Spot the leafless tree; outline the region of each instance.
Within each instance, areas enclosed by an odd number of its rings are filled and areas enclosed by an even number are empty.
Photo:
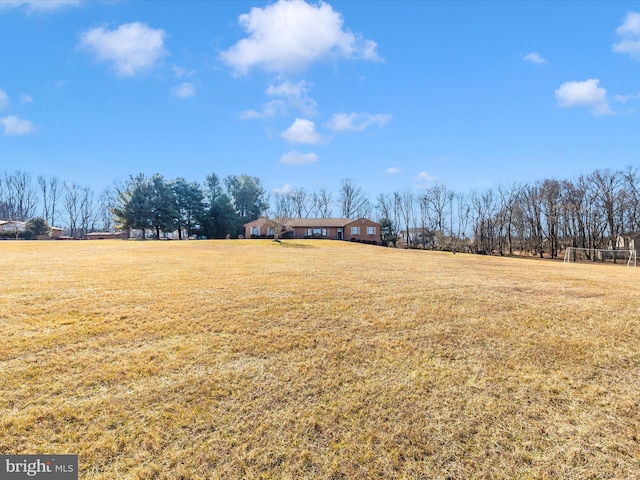
[[[93,191],[88,187],[81,187],[71,183],[65,184],[64,208],[66,216],[69,235],[74,238],[85,238],[86,234],[94,230],[96,220]]]
[[[332,214],[332,210],[331,207],[333,200],[332,194],[324,187],[319,190],[313,193],[311,202],[312,206],[312,210],[316,218],[330,218]]]
[[[40,174],[37,179],[40,189],[42,200],[42,217],[46,220],[49,225],[55,225],[58,213],[58,204],[62,191],[60,180],[55,176],[51,176],[48,178]]]
[[[4,216],[11,220],[26,221],[34,217],[38,199],[37,191],[33,184],[31,177],[27,172],[16,171],[12,173],[5,172],[2,176],[2,187],[0,190],[0,207]]]
[[[293,210],[293,217],[298,218],[308,218],[311,208],[311,196],[302,188],[298,188],[300,189],[295,189],[288,193],[289,198],[290,197]]]
[[[372,207],[361,187],[357,186],[353,179],[343,179],[341,185],[339,196],[339,201],[341,212],[343,218],[353,218],[369,216],[371,212]]]

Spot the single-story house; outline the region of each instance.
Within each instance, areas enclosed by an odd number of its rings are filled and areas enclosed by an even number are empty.
[[[20,221],[0,220],[0,236],[13,235],[18,235],[26,231],[27,222]],[[63,229],[58,227],[50,227],[49,235],[40,235],[35,238],[39,240],[58,239],[62,236]]]
[[[262,217],[244,225],[245,231],[245,238],[272,238],[277,228],[280,232],[279,238],[293,238],[297,239],[310,238],[361,241],[372,243],[380,243],[380,224],[365,218],[355,220],[344,218],[300,218],[270,219],[266,217]]]
[[[87,240],[94,240],[115,239],[125,239],[127,235],[123,232],[91,232],[86,235]]]

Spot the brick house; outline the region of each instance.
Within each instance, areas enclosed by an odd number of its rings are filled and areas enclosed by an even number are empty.
[[[245,231],[245,238],[272,238],[277,228],[281,229],[280,238],[293,238],[297,239],[310,238],[360,241],[370,243],[380,243],[380,224],[364,217],[356,220],[341,218],[292,218],[273,220],[265,217],[261,217],[244,225]]]

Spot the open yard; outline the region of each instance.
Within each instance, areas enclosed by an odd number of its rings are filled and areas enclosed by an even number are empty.
[[[2,282],[0,289],[0,453],[79,453],[81,479],[519,479],[640,479],[640,270],[621,266],[580,264],[387,249],[342,241],[247,241],[133,242],[1,242]]]

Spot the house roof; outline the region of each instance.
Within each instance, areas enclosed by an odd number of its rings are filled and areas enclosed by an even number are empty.
[[[283,219],[279,219],[278,222],[290,228],[330,228],[343,227],[357,221],[352,219],[344,218],[285,218]],[[262,217],[248,223],[244,226],[271,226],[274,224],[274,220],[264,217]]]

